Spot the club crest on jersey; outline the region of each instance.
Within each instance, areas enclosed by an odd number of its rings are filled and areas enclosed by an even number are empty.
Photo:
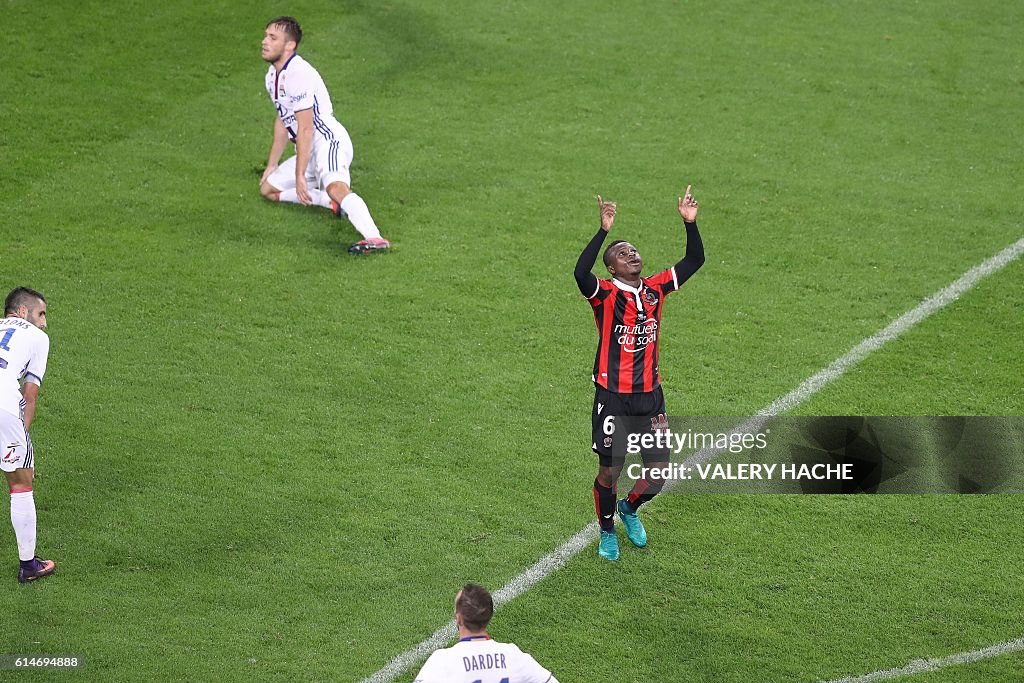
[[[651,424],[651,430],[656,433],[668,433],[670,428],[669,422],[666,414],[662,413],[650,418]]]
[[[650,289],[645,288],[644,293],[644,299],[646,303],[653,306],[657,304],[658,301],[658,297],[656,292]]]

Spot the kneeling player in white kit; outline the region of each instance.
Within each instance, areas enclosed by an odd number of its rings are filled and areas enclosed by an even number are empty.
[[[46,302],[41,293],[19,286],[9,294],[5,301],[4,319],[0,319],[0,450],[0,469],[4,472],[11,495],[11,519],[17,542],[20,561],[18,581],[24,583],[50,575],[55,571],[55,563],[35,557],[36,539],[36,511],[33,497],[34,455],[28,430],[34,418],[40,384],[45,373],[50,340],[43,331],[46,327]]]
[[[455,599],[455,620],[460,638],[459,642],[449,648],[437,650],[428,658],[413,683],[557,683],[556,678],[528,654],[523,652],[514,644],[497,642],[491,639],[486,630],[494,611],[492,597],[485,588],[477,584],[466,584]]]
[[[333,105],[323,80],[315,68],[296,53],[303,32],[294,17],[283,16],[274,19],[267,25],[262,43],[261,57],[270,64],[266,77],[266,88],[277,111],[268,163],[260,182],[260,193],[269,200],[318,205],[331,209],[338,216],[345,215],[364,239],[349,247],[349,254],[364,254],[387,249],[391,244],[382,237],[363,199],[351,190],[350,166],[353,158],[352,142],[346,130],[333,114]],[[278,165],[290,139],[295,142],[296,155]]]

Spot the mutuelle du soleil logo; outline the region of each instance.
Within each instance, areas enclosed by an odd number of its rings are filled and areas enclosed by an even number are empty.
[[[644,322],[632,326],[622,325],[615,325],[614,332],[617,337],[617,343],[625,353],[634,353],[644,350],[647,346],[652,345],[657,341],[658,322],[652,318]]]

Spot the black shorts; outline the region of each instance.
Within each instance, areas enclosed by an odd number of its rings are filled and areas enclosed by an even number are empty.
[[[667,429],[668,424],[664,396],[660,384],[654,391],[642,393],[617,393],[597,385],[592,415],[592,448],[597,455],[602,466],[622,466],[625,462],[627,438],[643,434],[651,434],[660,429]],[[644,463],[668,462],[669,448],[640,448],[639,452]]]

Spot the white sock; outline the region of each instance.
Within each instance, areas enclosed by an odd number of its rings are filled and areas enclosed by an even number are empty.
[[[28,491],[11,494],[11,521],[14,529],[19,551],[19,559],[25,561],[33,559],[35,555],[36,543],[36,509],[34,504],[33,491]]]
[[[327,208],[331,208],[331,199],[328,194],[324,191],[313,189],[308,190],[312,200],[311,204]],[[294,203],[301,203],[298,198],[296,189],[283,190],[279,194],[279,201]]]
[[[363,237],[365,239],[372,239],[381,237],[380,231],[373,220],[366,204],[363,199],[353,192],[350,192],[341,203],[341,208],[351,223]]]

